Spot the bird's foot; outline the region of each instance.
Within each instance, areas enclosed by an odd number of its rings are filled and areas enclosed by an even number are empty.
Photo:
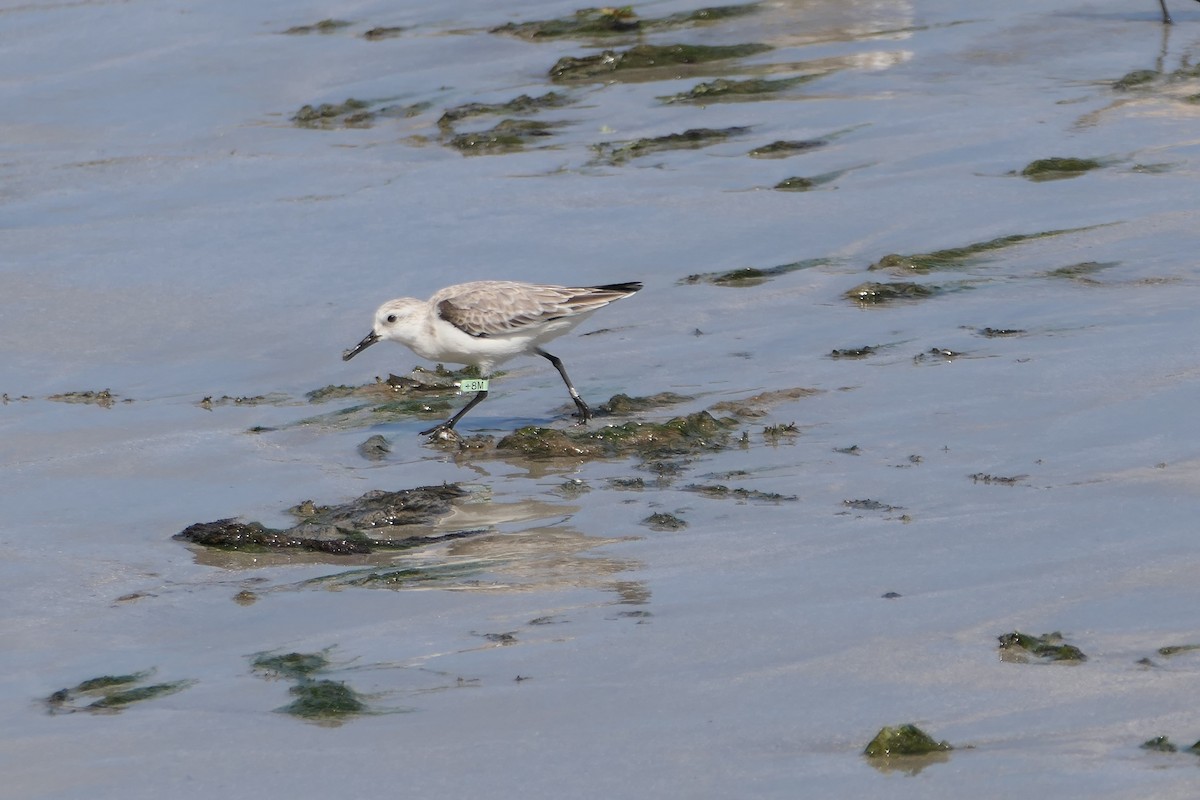
[[[430,442],[443,441],[455,442],[461,445],[464,441],[461,435],[454,429],[450,423],[442,423],[426,430],[421,431],[419,435],[428,436]]]
[[[578,411],[574,416],[577,418],[574,427],[585,427],[592,417],[592,414],[589,407],[582,399],[574,398]]]

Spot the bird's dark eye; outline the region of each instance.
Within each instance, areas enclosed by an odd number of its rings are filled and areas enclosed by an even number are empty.
[[[386,318],[386,323],[392,324],[397,321],[397,316],[394,314],[389,314]]]

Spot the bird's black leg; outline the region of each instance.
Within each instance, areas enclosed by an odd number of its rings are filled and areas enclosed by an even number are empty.
[[[535,348],[535,352],[550,361],[563,379],[578,410],[579,424],[585,424],[591,417],[590,409],[580,396],[567,373],[560,359],[539,348]]]
[[[1172,24],[1173,22],[1165,3],[1165,0],[1159,0],[1162,11],[1162,20],[1163,24],[1168,25]]]
[[[445,432],[449,432],[457,434],[453,431],[454,427],[461,418],[474,407],[484,400],[488,395],[488,391],[484,390],[478,392],[467,404],[450,419],[427,430],[420,432],[420,435],[428,435],[437,436]]]

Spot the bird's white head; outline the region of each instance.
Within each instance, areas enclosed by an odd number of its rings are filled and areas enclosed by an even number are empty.
[[[398,298],[384,303],[376,312],[372,331],[353,348],[343,353],[343,360],[349,360],[366,348],[379,341],[390,340],[409,345],[427,312],[427,304],[414,298]]]

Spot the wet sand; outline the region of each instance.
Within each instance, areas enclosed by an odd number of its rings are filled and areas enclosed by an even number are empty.
[[[1200,663],[1197,645],[1195,528],[1200,461],[1191,428],[1197,384],[1197,59],[1200,13],[1178,3],[1167,31],[1155,3],[1011,4],[784,2],[709,23],[672,17],[695,8],[670,1],[634,6],[647,30],[528,41],[498,25],[573,16],[571,4],[417,6],[365,2],[308,9],[282,3],[18,6],[0,13],[14,40],[0,55],[7,108],[0,165],[0,392],[3,619],[0,636],[0,760],[11,797],[349,795],[392,790],[437,797],[1017,796],[1191,798],[1200,718],[1187,703]],[[417,433],[445,414],[384,407],[385,397],[310,393],[408,373],[420,360],[388,344],[342,363],[381,300],[481,278],[593,285],[641,279],[647,286],[555,347],[588,402],[672,392],[684,399],[598,419],[588,428],[661,423],[705,411],[729,421],[728,436],[685,452],[547,458],[430,446]],[[189,525],[233,517],[284,530],[297,521],[286,509],[446,482],[472,487],[451,525],[480,533],[389,553],[217,552],[171,539]],[[572,406],[554,369],[530,359],[511,362],[461,429],[499,441],[524,425],[570,432]],[[553,79],[560,59],[669,44],[770,46],[716,61]],[[881,727],[907,722],[956,748],[923,761],[866,759],[861,751]],[[998,636],[1060,632],[1087,660],[1065,663],[1001,659]],[[344,712],[305,717],[283,711],[315,687],[345,688]],[[172,687],[102,709],[86,680],[129,677],[120,687]],[[1089,168],[1027,178],[1027,165],[1054,157],[1092,160]],[[293,653],[320,665],[301,675],[264,669]],[[776,142],[804,143],[773,159],[749,155]],[[292,117],[325,104],[338,113],[301,125]],[[359,445],[378,434],[391,448],[366,458]],[[1142,749],[1165,735],[1179,752]],[[531,109],[513,99],[565,97]]]

